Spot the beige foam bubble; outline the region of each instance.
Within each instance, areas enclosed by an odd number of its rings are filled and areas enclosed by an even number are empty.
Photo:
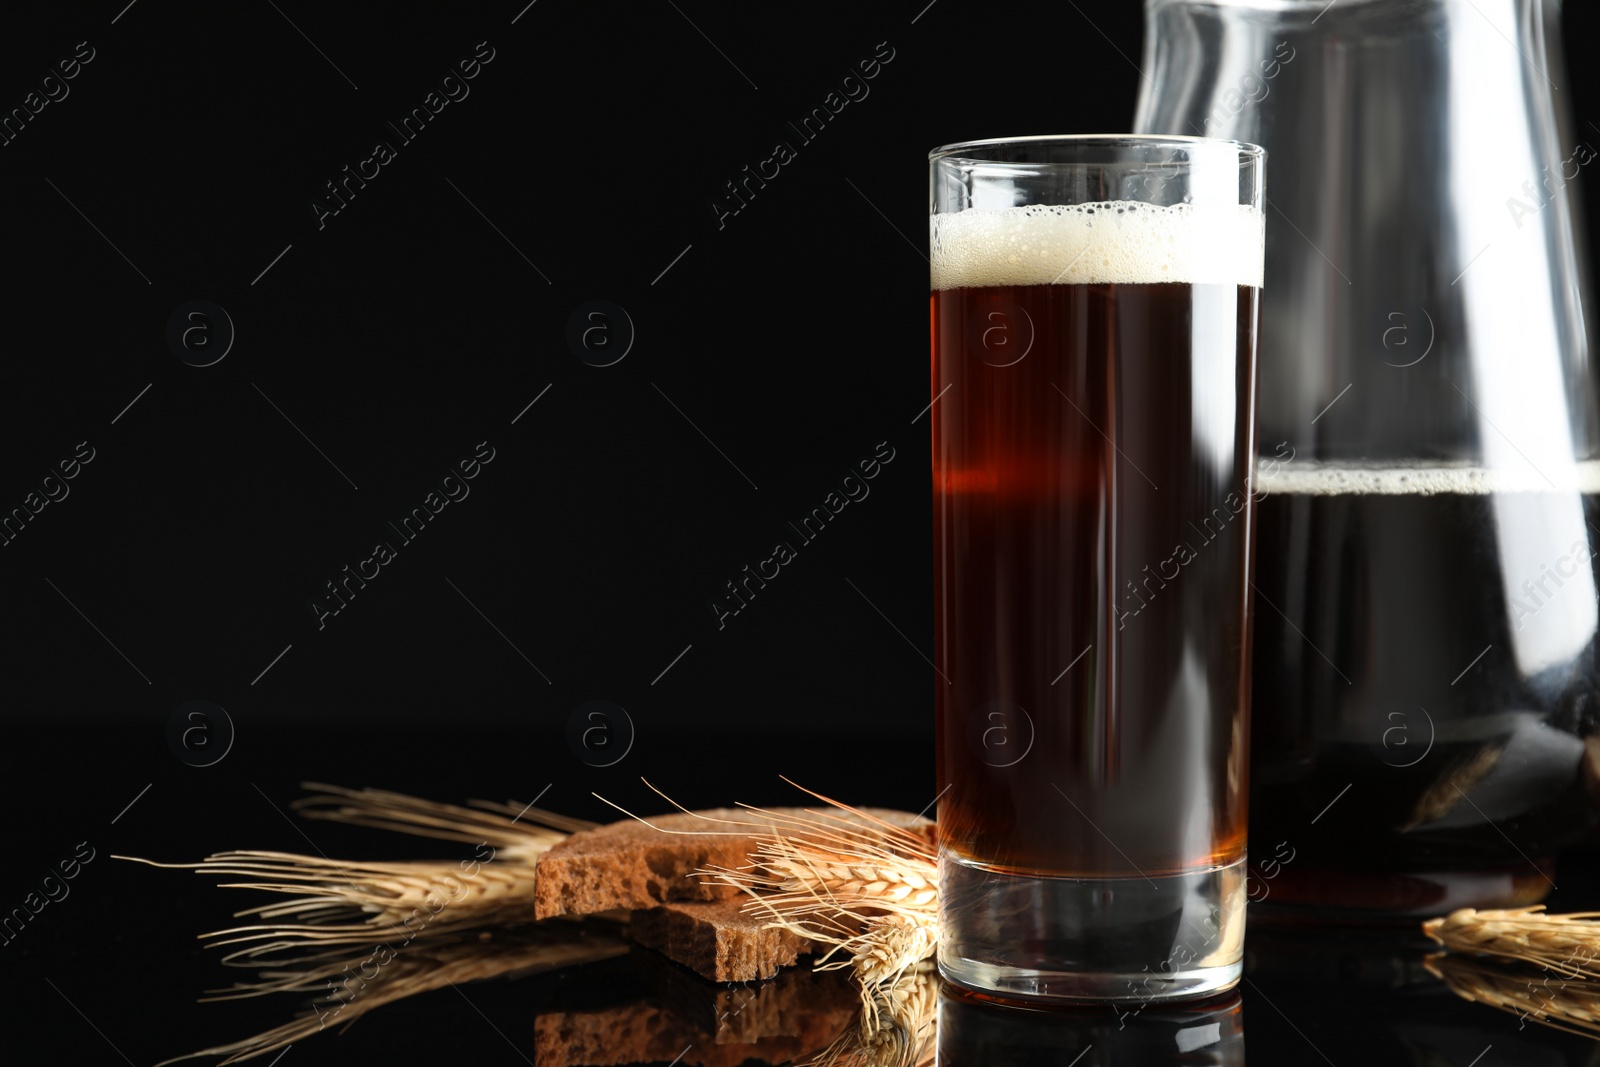
[[[1199,206],[1188,204],[1157,206],[1125,200],[1067,206],[1033,206],[971,210],[930,216],[931,280],[933,290],[982,286],[1103,283],[1144,284],[1165,282],[1263,285],[1264,219],[1260,210],[1244,205]]]
[[[1546,464],[1541,471],[1528,466],[1493,468],[1459,465],[1379,466],[1319,464],[1302,461],[1276,462],[1265,457],[1259,461],[1254,487],[1267,494],[1294,494],[1316,496],[1355,495],[1476,495],[1516,492],[1600,493],[1600,460],[1583,460],[1560,466]]]

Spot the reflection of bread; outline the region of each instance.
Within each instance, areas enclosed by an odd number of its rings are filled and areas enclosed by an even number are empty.
[[[717,988],[682,972],[661,976],[666,989],[628,1004],[595,1009],[540,1013],[535,1024],[535,1063],[540,1067],[601,1067],[677,1060],[686,1067],[735,1067],[749,1060],[777,1064],[800,1060],[825,1048],[844,1028],[854,1025],[859,999],[842,973],[796,970],[751,988]]]
[[[618,909],[648,909],[665,902],[723,900],[739,894],[735,887],[694,877],[692,871],[709,866],[737,868],[747,865],[761,835],[796,832],[795,828],[748,809],[716,809],[651,817],[651,826],[631,819],[576,833],[539,856],[535,874],[535,914],[540,919],[561,915],[586,915]],[[931,834],[931,822],[903,812],[862,809],[873,817]],[[804,808],[771,808],[773,815],[805,818]],[[857,818],[834,811],[830,815],[854,822]]]
[[[807,951],[811,941],[785,929],[764,927],[770,918],[759,912],[742,912],[743,898],[722,901],[670,903],[648,910],[634,911],[630,925],[631,939],[654,950],[716,982],[741,982],[770,978],[781,968],[794,964],[800,954]]]

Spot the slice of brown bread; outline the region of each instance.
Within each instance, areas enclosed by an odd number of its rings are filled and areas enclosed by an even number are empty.
[[[791,965],[812,946],[810,940],[783,928],[766,927],[767,916],[741,911],[745,897],[711,902],[672,902],[655,908],[634,912],[629,928],[632,939],[716,982],[743,982],[771,978],[783,967]]]
[[[709,867],[739,868],[746,865],[761,836],[781,826],[761,813],[736,808],[653,816],[648,826],[632,818],[574,834],[539,857],[535,871],[535,915],[540,919],[563,915],[581,916],[618,909],[643,910],[668,902],[725,900],[741,892],[735,887],[694,877],[694,870]],[[908,813],[882,809],[862,809],[868,815],[915,831],[931,844],[933,823]],[[777,815],[805,815],[802,808],[772,809]]]
[[[540,919],[561,915],[586,915],[609,910],[647,908],[671,900],[717,900],[737,894],[737,888],[692,877],[693,870],[711,865],[734,867],[744,865],[762,827],[752,823],[750,813],[741,809],[715,809],[693,814],[678,813],[651,817],[651,826],[630,819],[576,833],[539,857],[535,871],[535,914]]]

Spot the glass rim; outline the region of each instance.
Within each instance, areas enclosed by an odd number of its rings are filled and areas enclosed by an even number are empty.
[[[1293,11],[1308,10],[1320,7],[1324,8],[1333,6],[1321,0],[1206,0],[1213,6],[1245,8],[1273,11]],[[1145,0],[1145,8],[1152,9],[1168,6],[1178,3],[1191,2],[1193,0]],[[1380,0],[1351,0],[1352,3],[1372,3]]]
[[[1087,161],[1080,163],[1031,163],[963,156],[963,153],[974,149],[1015,145],[1019,146],[1053,144],[1073,146],[1116,148],[1200,146],[1229,146],[1236,150],[1244,161],[1260,163],[1265,157],[1266,151],[1262,146],[1238,140],[1182,135],[1108,134],[1063,134],[1059,135],[1035,135],[977,139],[942,145],[929,152],[929,163],[935,163],[951,159],[970,159],[972,163],[1002,166],[1063,166],[1096,165]]]

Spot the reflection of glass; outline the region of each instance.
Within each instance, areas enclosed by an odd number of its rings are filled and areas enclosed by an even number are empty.
[[[1181,1008],[1174,1005],[1124,1005],[1116,1008],[1036,1010],[1000,1005],[947,986],[939,996],[938,1061],[940,1067],[1105,1067],[1241,1067],[1246,1063],[1241,999],[1237,993]]]
[[[1576,179],[1595,154],[1593,130],[1574,127],[1552,86],[1565,84],[1555,0],[1356,0],[1147,0],[1146,80],[1135,120],[1136,130],[1236,137],[1265,145],[1273,161],[1260,353],[1261,477],[1253,699],[1251,835],[1258,845],[1288,841],[1299,855],[1271,885],[1268,903],[1413,913],[1538,900],[1552,887],[1543,863],[1595,823],[1596,763],[1584,753],[1600,731],[1595,549],[1600,535],[1600,420],[1583,311],[1588,299]]]
[[[1238,981],[1244,924],[1245,791],[1254,410],[1254,332],[1261,287],[1263,154],[1251,145],[1191,138],[1061,137],[958,144],[931,157],[932,395],[941,918],[940,971],[967,987],[1041,998],[1138,1001],[1218,991]]]

